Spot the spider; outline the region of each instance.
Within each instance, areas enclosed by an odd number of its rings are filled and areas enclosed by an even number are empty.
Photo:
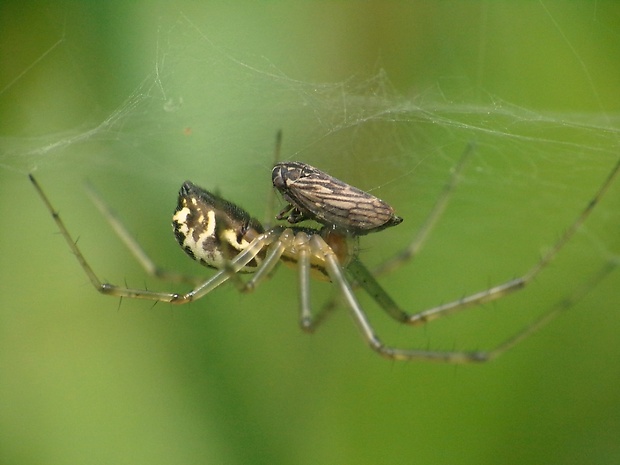
[[[305,331],[312,332],[321,320],[321,314],[313,313],[310,303],[310,278],[333,282],[346,303],[366,342],[378,354],[391,360],[426,360],[453,363],[484,362],[495,358],[538,330],[563,311],[569,308],[614,267],[608,263],[592,279],[519,332],[489,351],[446,351],[402,348],[385,345],[376,334],[354,293],[354,288],[361,287],[391,317],[400,323],[420,325],[467,308],[501,298],[526,287],[555,257],[571,239],[609,189],[620,171],[620,159],[615,165],[587,205],[569,226],[551,249],[522,276],[448,303],[411,314],[401,309],[376,280],[376,276],[388,272],[417,253],[442,213],[472,150],[471,145],[464,153],[422,226],[406,249],[383,263],[373,273],[358,259],[358,241],[360,236],[400,224],[402,220],[387,203],[302,162],[276,163],[272,173],[274,188],[281,193],[288,205],[278,214],[277,219],[286,219],[291,225],[280,224],[265,228],[240,207],[188,181],[181,186],[172,225],[176,239],[188,255],[205,266],[218,269],[212,277],[200,280],[192,290],[184,294],[127,288],[100,281],[88,263],[48,198],[31,173],[29,178],[73,253],[93,285],[100,293],[113,296],[183,304],[203,297],[227,280],[234,282],[242,292],[251,291],[262,281],[270,276],[280,261],[298,269],[300,324]],[[109,208],[91,192],[95,203],[130,250],[149,273],[173,280],[184,280],[181,276],[158,269]],[[307,219],[314,219],[319,226],[299,226],[295,224]],[[253,274],[244,282],[240,274]],[[334,305],[333,299],[322,311]]]

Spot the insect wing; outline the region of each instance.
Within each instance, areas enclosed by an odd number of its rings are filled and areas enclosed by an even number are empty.
[[[321,223],[338,227],[360,234],[364,234],[381,230],[387,227],[399,224],[403,220],[395,215],[392,207],[382,200],[327,174],[309,165],[298,162],[277,163],[273,173],[274,184],[287,200],[305,216]]]

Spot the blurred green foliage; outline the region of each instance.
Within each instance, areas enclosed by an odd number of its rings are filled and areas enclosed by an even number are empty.
[[[343,308],[311,337],[298,330],[295,274],[284,268],[252,295],[239,295],[230,285],[185,308],[106,298],[93,290],[26,179],[33,169],[101,279],[172,291],[180,287],[147,279],[84,195],[83,180],[92,182],[161,265],[197,274],[210,273],[189,262],[173,242],[169,224],[177,190],[185,177],[216,191],[262,218],[266,205],[275,130],[284,129],[283,158],[304,160],[388,200],[406,220],[402,226],[362,240],[362,255],[369,265],[404,246],[423,219],[461,152],[474,140],[478,150],[444,218],[418,259],[382,281],[406,310],[423,309],[524,273],[579,213],[618,158],[619,7],[613,2],[160,2],[64,2],[32,3],[4,2],[0,8],[0,199],[3,231],[0,237],[0,464],[129,463],[315,464],[319,463],[548,464],[620,463],[619,272],[612,274],[569,313],[492,364],[464,367],[383,361],[364,346]],[[360,297],[384,339],[405,346],[451,349],[480,349],[502,340],[568,294],[619,251],[620,186],[615,186],[574,241],[531,287],[517,296],[434,323],[423,329],[403,328],[386,319],[366,296]],[[329,295],[329,284],[315,283],[315,307]]]

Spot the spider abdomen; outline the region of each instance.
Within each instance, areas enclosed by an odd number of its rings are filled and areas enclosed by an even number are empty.
[[[253,239],[263,232],[263,226],[245,211],[236,205],[221,198],[201,188],[186,180],[179,192],[177,207],[173,216],[172,225],[176,239],[185,252],[192,258],[209,267],[221,269],[237,255],[242,251],[246,249]],[[259,254],[249,263],[239,271],[243,272],[253,272],[260,264],[264,254]]]

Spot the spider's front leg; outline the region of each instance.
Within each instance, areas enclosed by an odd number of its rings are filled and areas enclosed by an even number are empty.
[[[194,186],[190,183],[185,183],[180,191],[179,204],[174,216],[173,223],[176,236],[186,253],[203,264],[211,267],[218,268],[218,272],[210,278],[204,280],[188,293],[157,292],[144,289],[134,289],[101,282],[72,238],[66,226],[37,181],[32,174],[29,179],[57,226],[61,234],[95,289],[102,294],[120,297],[142,299],[180,304],[187,303],[202,297],[230,278],[230,273],[224,268],[223,263],[227,262],[234,272],[252,271],[261,263],[263,250],[281,234],[279,228],[262,233],[262,226],[244,211],[235,205]]]

